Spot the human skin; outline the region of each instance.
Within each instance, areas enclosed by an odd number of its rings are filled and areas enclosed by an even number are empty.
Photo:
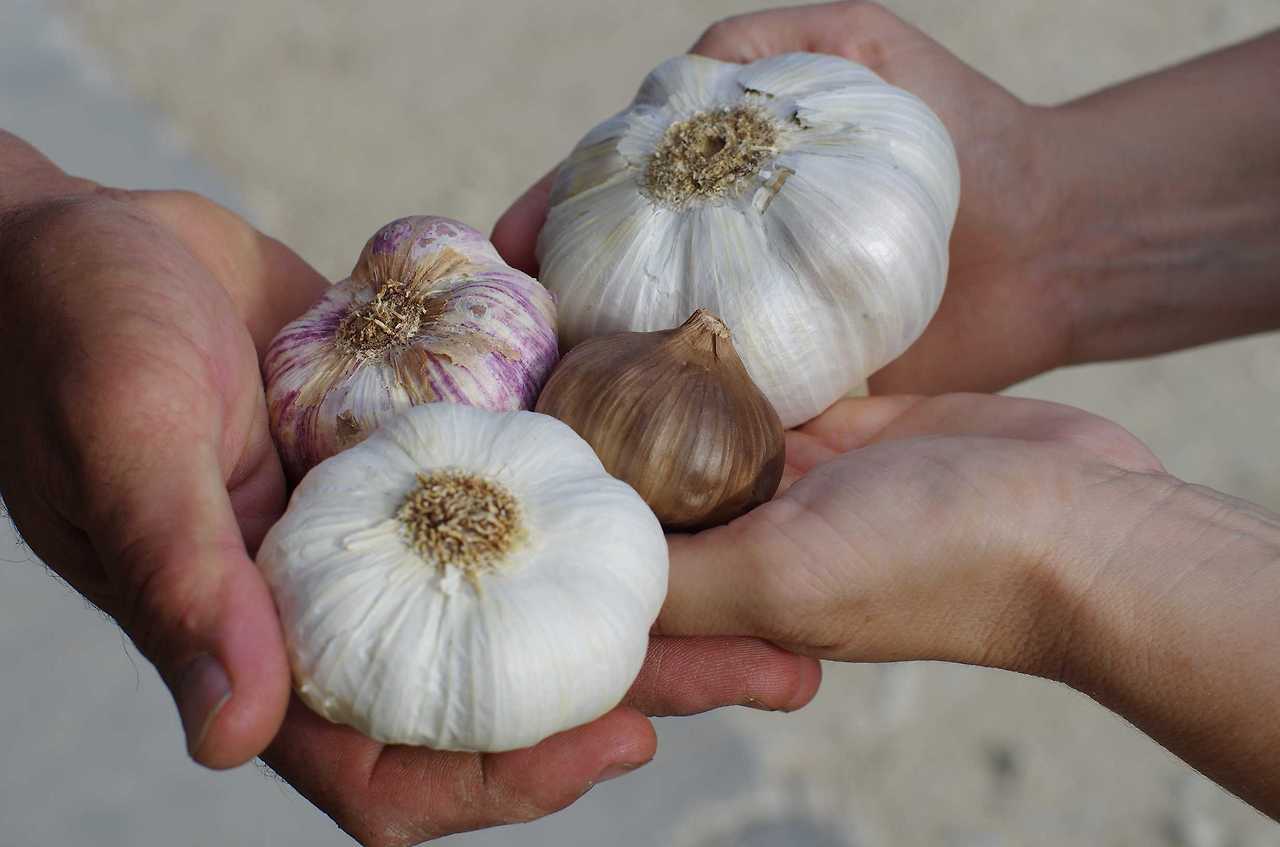
[[[453,832],[540,817],[570,803],[595,783],[643,765],[655,754],[655,736],[646,715],[688,714],[731,703],[783,710],[798,708],[813,697],[820,675],[817,663],[752,638],[653,638],[647,665],[623,705],[587,726],[559,734],[528,750],[487,756],[380,745],[345,727],[329,724],[290,698],[289,669],[273,601],[251,558],[258,543],[285,508],[286,484],[268,429],[259,359],[277,329],[307,308],[328,284],[293,252],[206,199],[182,192],[128,192],[68,176],[18,138],[0,132],[0,392],[22,401],[0,404],[0,493],[18,530],[36,554],[82,595],[114,617],[174,693],[192,757],[211,768],[233,767],[261,754],[266,762],[360,842],[378,847],[415,843]]]
[[[788,436],[788,490],[727,527],[672,540],[672,584],[659,627],[664,633],[758,635],[804,654],[842,661],[944,660],[1004,668],[1066,682],[1112,708],[1200,770],[1274,817],[1280,814],[1280,721],[1275,718],[1280,682],[1273,655],[1280,638],[1280,518],[1256,506],[1170,477],[1146,448],[1114,424],[1061,406],[971,394],[925,398],[895,395],[842,402]],[[692,51],[741,63],[792,50],[846,55],[920,97],[938,113],[955,141],[962,174],[961,204],[951,243],[951,267],[941,308],[918,343],[870,380],[874,394],[992,391],[1057,366],[1151,354],[1280,327],[1280,111],[1272,94],[1280,69],[1280,34],[1272,34],[1060,106],[1030,107],[968,67],[926,36],[873,3],[843,2],[746,14],[711,26]],[[493,241],[512,263],[536,274],[534,245],[546,213],[549,177],[537,182],[496,224]]]
[[[942,660],[1007,669],[1065,682],[1115,711],[1197,769],[1271,816],[1280,818],[1280,675],[1275,658],[1280,629],[1280,514],[1174,478],[1131,434],[1099,418],[1058,404],[973,394],[873,397],[843,401],[810,424],[788,434],[788,488],[777,498],[725,527],[671,540],[673,581],[657,629],[668,635],[755,635],[809,656],[844,661]]]
[[[1280,32],[1055,107],[1029,106],[958,59],[939,44],[873,2],[842,2],[773,10],[727,19],[708,28],[691,51],[726,61],[745,62],[792,51],[830,53],[855,60],[925,101],[940,117],[955,142],[961,173],[961,201],[951,240],[950,270],[942,304],[923,335],[904,355],[871,378],[871,391],[876,394],[993,391],[1059,366],[1147,355],[1280,327],[1280,109],[1275,107],[1275,79],[1280,76]],[[536,275],[535,243],[546,214],[550,173],[518,199],[496,224],[492,240],[511,264]]]

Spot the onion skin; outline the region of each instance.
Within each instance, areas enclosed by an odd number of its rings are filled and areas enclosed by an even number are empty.
[[[679,328],[649,333],[626,332],[591,338],[569,351],[549,378],[535,410],[561,419],[592,445],[607,471],[635,488],[668,531],[693,531],[723,524],[772,498],[780,482],[785,462],[785,444],[781,422],[772,405],[752,381],[732,345],[728,327],[711,313],[699,310]]]

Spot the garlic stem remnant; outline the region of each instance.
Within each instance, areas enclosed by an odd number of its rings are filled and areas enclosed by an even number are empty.
[[[499,410],[530,409],[558,356],[555,308],[551,295],[535,280],[505,264],[482,234],[456,221],[429,215],[399,219],[383,227],[367,242],[349,278],[333,285],[308,312],[281,330],[267,351],[264,367],[272,432],[290,480],[297,481],[314,464],[359,442],[384,421],[414,405],[443,401]]]
[[[337,329],[337,342],[340,349],[355,355],[374,355],[383,354],[393,347],[407,345],[419,332],[429,315],[426,294],[398,280],[386,280],[377,290],[371,300],[359,306],[354,306],[342,320]]]
[[[557,297],[561,348],[568,350],[593,337],[626,331],[649,332],[673,328],[696,308],[710,309],[733,329],[735,348],[749,374],[789,428],[811,419],[907,349],[923,331],[941,301],[949,260],[948,242],[959,203],[959,170],[953,145],[942,123],[919,98],[886,83],[869,69],[837,56],[791,53],[741,65],[689,54],[666,61],[647,76],[629,107],[588,132],[558,169],[537,247],[541,280]]]
[[[594,448],[608,472],[634,487],[667,529],[696,530],[724,523],[771,498],[780,482],[786,456],[782,424],[769,402],[751,380],[734,349],[729,328],[713,314],[699,309],[680,328],[652,333],[622,333],[594,338],[572,349],[557,367],[540,397],[536,409],[565,421]]]
[[[644,178],[644,188],[653,200],[672,209],[684,209],[692,202],[723,197],[744,187],[778,151],[779,125],[764,109],[748,104],[705,111],[671,125],[649,161]]]
[[[417,474],[417,485],[407,497],[397,514],[411,546],[424,560],[442,570],[449,566],[457,567],[469,578],[497,569],[520,540],[522,535],[518,504],[509,491],[495,481],[454,470],[443,470]]]
[[[298,697],[321,716],[354,727],[376,741],[490,753],[521,748],[599,717],[617,705],[635,680],[646,654],[649,632],[666,595],[667,547],[660,524],[633,489],[607,474],[590,446],[559,420],[527,411],[495,412],[459,404],[430,402],[394,417],[362,442],[316,465],[298,485],[282,518],[265,536],[256,561],[276,600]]]

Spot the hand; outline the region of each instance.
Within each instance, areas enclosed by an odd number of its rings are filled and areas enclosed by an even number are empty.
[[[920,340],[870,381],[874,393],[993,390],[1065,363],[1071,331],[1058,292],[1035,264],[1042,251],[1041,225],[1050,201],[1038,170],[1039,113],[970,68],[930,38],[872,2],[841,2],[760,12],[723,20],[706,31],[691,51],[726,61],[749,62],[783,52],[806,51],[840,55],[864,64],[888,81],[919,96],[938,113],[955,141],[962,174],[961,204],[953,236],[948,286],[939,311]],[[536,275],[535,242],[545,218],[552,174],[548,174],[512,205],[496,224],[492,240],[509,262]]]
[[[1280,638],[1280,515],[1170,476],[1139,442],[1115,425],[1077,410],[1048,403],[975,395],[949,395],[930,399],[885,397],[845,400],[788,437],[788,488],[780,496],[727,526],[672,540],[672,583],[658,628],[675,635],[753,634],[810,656],[851,661],[943,660],[1003,668],[1062,681],[1097,699],[1197,769],[1271,816],[1280,818],[1280,730],[1273,707],[1280,695],[1273,648]]]
[[[672,540],[671,588],[658,625],[665,634],[754,634],[805,654],[847,661],[944,660],[996,666],[1050,676],[1059,674],[1077,600],[1092,571],[1067,560],[1065,538],[1092,537],[1102,546],[1123,529],[1082,524],[1085,505],[1168,482],[1158,461],[1132,435],[1100,418],[1057,404],[977,395],[949,395],[935,398],[881,397],[844,400],[788,437],[786,488],[777,498],[727,526]]]
[[[408,844],[451,832],[535,817],[566,805],[597,781],[648,761],[654,750],[654,733],[642,714],[684,714],[733,703],[789,710],[807,703],[818,683],[818,665],[754,640],[730,638],[654,639],[647,664],[625,705],[590,725],[556,736],[529,750],[489,757],[378,745],[349,729],[326,723],[289,697],[291,679],[272,599],[250,556],[285,506],[285,482],[268,430],[258,358],[279,327],[310,305],[327,283],[290,250],[199,196],[175,192],[124,192],[69,179],[26,145],[0,134],[0,389],[23,402],[0,404],[0,491],[20,532],[38,555],[73,587],[116,619],[174,692],[192,756],[209,767],[231,767],[264,751],[267,762],[356,838],[369,845]]]

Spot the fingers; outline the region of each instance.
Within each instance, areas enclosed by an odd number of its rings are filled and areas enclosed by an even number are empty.
[[[1160,473],[1164,470],[1157,458],[1134,436],[1108,420],[1065,405],[1030,399],[959,393],[932,397],[908,395],[849,398],[836,403],[821,415],[787,434],[788,470],[792,475],[801,474],[839,455],[880,441],[939,436],[977,436],[1070,444],[1125,470]]]
[[[852,422],[864,413],[870,418],[884,414],[886,418],[862,443],[944,435],[952,436],[967,435],[1071,445],[1122,469],[1140,472],[1164,472],[1161,463],[1137,438],[1118,425],[1103,418],[1066,405],[1032,399],[974,394],[950,394],[931,398],[907,398],[910,402],[899,404],[896,415],[888,415],[893,409],[887,401],[873,411],[870,405],[846,404],[842,414],[825,421],[818,419],[827,430],[827,438],[838,440],[842,427],[858,428]],[[868,435],[864,427],[858,435]],[[883,398],[889,402],[900,398]]]
[[[874,68],[879,64],[880,49],[868,33],[884,25],[883,19],[893,17],[877,5],[858,0],[774,9],[727,18],[710,26],[689,51],[724,61],[747,63],[786,52],[816,52],[842,55]]]
[[[817,417],[787,433],[787,458],[788,466],[801,473],[835,456],[868,445],[882,432],[925,398],[915,396],[904,395],[889,397],[880,396],[849,398],[838,401]]]
[[[745,64],[778,53],[792,51],[802,52],[808,49],[805,45],[807,41],[802,35],[794,32],[789,16],[782,10],[771,10],[763,12],[732,17],[716,22],[708,28],[690,48],[688,52],[720,60]],[[786,29],[780,29],[775,25],[780,21],[787,23]]]
[[[244,545],[216,459],[196,442],[185,444],[139,444],[132,454],[116,456],[114,477],[93,489],[111,498],[92,505],[88,523],[93,544],[113,585],[116,602],[108,610],[156,667],[174,695],[192,758],[212,768],[240,765],[262,751],[278,729],[288,700],[289,671],[272,599]]]
[[[626,699],[627,704],[653,716],[691,715],[728,705],[739,705],[768,710],[793,711],[806,705],[816,693],[821,679],[821,668],[815,660],[794,655],[766,642],[751,638],[676,638],[652,637],[645,664]]]
[[[633,708],[619,708],[584,726],[554,736],[528,749],[493,756],[378,745],[353,730],[324,721],[294,699],[282,729],[263,758],[312,802],[328,812],[344,830],[368,847],[400,847],[458,832],[538,818],[569,805],[595,784],[636,769],[650,760],[656,751],[656,737],[649,722]]]
[[[11,362],[0,380],[27,399],[26,413],[4,421],[18,437],[5,443],[3,483],[33,504],[21,516],[47,562],[112,615],[154,664],[174,695],[192,756],[210,767],[236,766],[262,751],[278,727],[287,703],[289,671],[270,595],[248,554],[226,484],[248,457],[269,451],[256,357],[228,299],[190,245],[172,235],[144,205],[106,189],[26,220],[18,275],[5,276],[12,303],[31,319],[8,334],[4,352],[23,351],[19,366]],[[282,499],[283,484],[277,460],[236,495],[261,515]],[[189,229],[200,229],[199,204],[180,217]]]
[[[819,664],[753,638],[652,638],[648,659],[624,705],[588,725],[555,735],[526,750],[486,756],[377,744],[351,729],[322,720],[294,697],[282,729],[263,758],[306,797],[332,815],[344,829],[366,845],[403,845],[462,831],[538,818],[569,805],[594,784],[638,768],[653,758],[657,738],[639,710],[658,715],[690,714],[729,704],[790,711],[805,705],[815,693],[821,676]]]
[[[550,194],[556,172],[554,168],[533,185],[503,213],[495,225],[491,239],[498,252],[508,264],[536,278],[539,270],[536,249],[538,235],[546,219]]]

